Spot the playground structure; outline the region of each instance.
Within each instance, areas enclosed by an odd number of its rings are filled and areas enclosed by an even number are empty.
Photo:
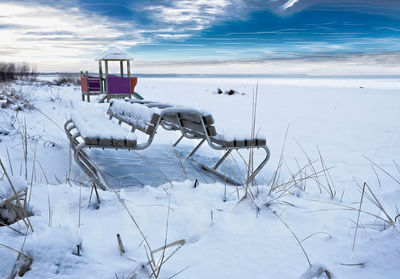
[[[103,53],[97,58],[99,70],[99,77],[89,76],[88,72],[81,72],[81,83],[82,101],[85,101],[85,94],[87,102],[90,102],[90,95],[96,95],[105,94],[99,102],[109,101],[112,98],[123,98],[127,97],[131,99],[133,95],[135,98],[142,99],[142,97],[134,91],[138,81],[137,77],[131,77],[130,61],[134,59],[124,51],[116,47],[110,47],[107,51]],[[115,75],[109,73],[109,62],[119,62],[120,68],[119,76]],[[124,73],[124,63],[126,66],[126,77]],[[104,78],[103,75],[103,63],[104,65]]]

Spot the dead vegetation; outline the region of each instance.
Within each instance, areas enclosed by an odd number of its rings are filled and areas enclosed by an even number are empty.
[[[79,86],[81,82],[80,79],[80,75],[76,73],[59,73],[57,79],[54,80],[55,84],[59,86],[63,85],[70,86]]]
[[[147,261],[139,264],[128,277],[129,279],[133,279],[137,278],[140,274],[145,274],[147,278],[159,278],[162,268],[168,260],[170,260],[173,256],[186,242],[184,239],[168,243],[169,215],[170,217],[170,197],[168,202],[166,221],[164,241],[164,245],[161,247],[153,250],[146,236],[143,232],[138,223],[124,201],[116,190],[112,188],[120,203],[128,214],[131,220],[142,237],[144,250],[145,250]],[[121,254],[123,254],[124,249],[121,246],[120,237],[119,239],[117,235],[118,243]],[[167,249],[177,246],[172,252],[167,253]],[[157,253],[159,255],[157,258]]]
[[[30,110],[36,109],[34,104],[36,100],[33,95],[33,92],[31,88],[16,87],[16,85],[9,83],[0,84],[0,100],[1,108],[5,108],[10,109],[15,111]]]
[[[33,81],[37,79],[38,73],[35,65],[30,64],[25,62],[19,63],[7,62],[9,63],[1,62],[0,63],[0,82],[7,82],[12,81],[18,79],[20,80]]]
[[[7,278],[8,279],[13,279],[17,277],[23,277],[27,271],[28,272],[31,268],[31,266],[33,262],[33,257],[25,252],[23,251],[23,247],[19,250],[11,247],[7,245],[0,243],[0,246],[9,250],[17,253],[17,256],[15,264],[13,265],[12,269]]]
[[[14,232],[25,236],[25,240],[29,230],[34,231],[29,218],[32,214],[28,209],[28,187],[21,189],[16,188],[13,183],[1,159],[0,160],[1,171],[3,172],[1,180],[5,179],[8,181],[11,194],[4,196],[0,196],[0,227],[5,226]],[[30,268],[33,262],[33,257],[23,251],[24,243],[19,250],[0,243],[0,246],[11,250],[17,253],[17,257],[14,265],[8,278],[13,279],[17,276],[22,277]],[[22,220],[26,228],[25,232],[22,232],[12,226],[15,223]]]
[[[27,201],[28,196],[27,193],[28,189],[27,187],[23,189],[19,190],[14,186],[12,181],[5,168],[1,159],[0,160],[0,165],[3,172],[3,176],[5,176],[9,184],[12,194],[8,196],[0,196],[0,226],[9,226],[17,221],[22,220],[27,227],[33,231],[33,228],[30,222],[28,217],[32,215],[28,210]]]

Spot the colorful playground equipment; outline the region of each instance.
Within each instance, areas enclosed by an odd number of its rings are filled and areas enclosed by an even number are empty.
[[[131,99],[132,96],[138,99],[143,99],[139,94],[134,91],[138,81],[137,77],[131,77],[130,66],[130,62],[133,58],[126,52],[116,47],[110,47],[107,51],[101,54],[97,59],[99,66],[99,77],[89,76],[88,72],[81,72],[81,84],[82,100],[85,101],[85,95],[88,102],[90,102],[90,95],[93,95],[106,94],[99,102],[109,101],[112,98],[122,98],[127,97]],[[110,74],[109,71],[109,62],[112,61],[119,62],[120,66],[120,72],[119,76]],[[127,76],[124,75],[124,62],[126,62],[126,70]],[[105,70],[105,76],[103,79],[103,63]]]

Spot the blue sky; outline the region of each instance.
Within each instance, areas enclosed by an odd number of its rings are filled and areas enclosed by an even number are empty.
[[[295,73],[310,73],[318,71],[318,65],[335,66],[346,64],[350,72],[356,70],[355,64],[362,66],[361,73],[396,73],[400,60],[400,0],[338,0],[334,1],[302,0],[174,0],[98,1],[82,0],[68,1],[60,0],[14,1],[0,0],[0,60],[27,61],[38,64],[40,71],[71,71],[82,68],[96,69],[92,58],[111,44],[125,49],[134,56],[137,69],[143,72],[192,72],[211,73],[223,71],[239,73],[243,71],[254,73],[275,73],[277,69],[283,73],[293,71],[287,67],[295,65]]]

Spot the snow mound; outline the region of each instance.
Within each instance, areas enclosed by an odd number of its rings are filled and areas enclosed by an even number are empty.
[[[314,264],[298,279],[333,279],[335,278],[332,274],[327,268],[322,265],[318,264]]]
[[[14,195],[14,192],[7,179],[5,178],[2,180],[0,180],[0,202],[4,200],[13,195]],[[24,178],[19,176],[11,176],[10,179],[16,192],[23,190],[24,190],[27,186],[26,182]]]

